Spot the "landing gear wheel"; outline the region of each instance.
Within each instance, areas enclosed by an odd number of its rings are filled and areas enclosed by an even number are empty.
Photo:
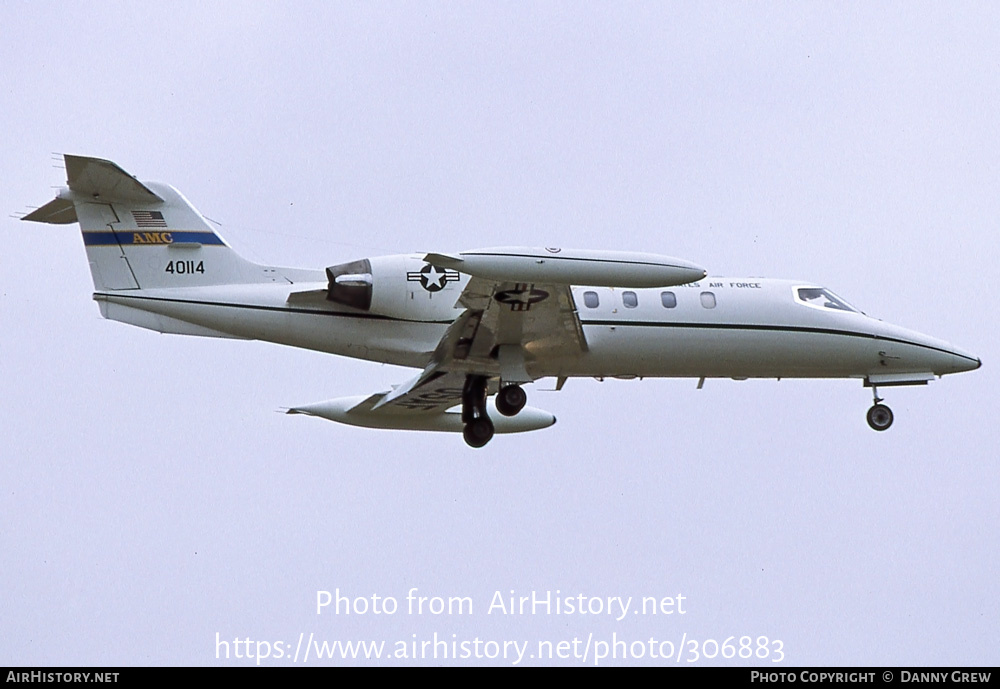
[[[525,406],[527,398],[526,394],[520,386],[515,384],[506,386],[500,389],[496,399],[496,408],[502,415],[510,417],[514,416],[520,412]]]
[[[876,403],[867,411],[867,422],[872,429],[878,431],[885,431],[893,424],[893,414],[890,408],[884,404]]]
[[[473,448],[480,448],[486,445],[492,438],[494,434],[494,425],[488,416],[481,416],[465,424],[463,434],[466,443]]]

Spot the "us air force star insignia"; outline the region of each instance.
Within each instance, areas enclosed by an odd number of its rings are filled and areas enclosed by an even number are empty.
[[[514,289],[497,292],[494,297],[496,301],[510,305],[512,311],[526,311],[530,309],[532,304],[542,301],[550,296],[548,292],[540,289],[535,289],[533,285],[523,284],[517,284]]]
[[[452,270],[443,270],[427,263],[419,272],[407,272],[407,281],[419,281],[424,289],[429,292],[436,292],[442,290],[450,282],[454,282],[459,280],[459,272]]]

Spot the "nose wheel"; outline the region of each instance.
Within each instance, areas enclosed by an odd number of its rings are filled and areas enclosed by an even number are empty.
[[[867,413],[867,421],[870,427],[876,431],[885,431],[892,425],[894,418],[891,409],[886,405],[882,403],[882,399],[877,396],[877,390],[873,385],[874,403]]]
[[[885,431],[893,424],[893,414],[890,408],[883,404],[875,404],[867,411],[867,422],[872,429],[878,431]]]

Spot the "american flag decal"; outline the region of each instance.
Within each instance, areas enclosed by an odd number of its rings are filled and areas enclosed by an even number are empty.
[[[167,228],[167,224],[161,212],[157,211],[131,211],[138,228]]]

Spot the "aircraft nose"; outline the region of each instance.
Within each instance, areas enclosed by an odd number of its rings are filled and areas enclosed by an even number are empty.
[[[981,360],[971,353],[948,343],[941,343],[945,346],[940,347],[939,351],[946,356],[946,360],[941,360],[942,368],[942,373],[957,373],[975,370],[981,367]]]
[[[980,359],[971,353],[944,341],[913,331],[889,324],[881,323],[877,338],[880,349],[879,354],[883,362],[891,368],[906,368],[931,372],[940,375],[970,371],[980,368],[982,363]]]
[[[974,370],[980,368],[982,364],[981,359],[972,355],[972,354],[959,349],[953,349],[951,353],[952,357],[952,361],[955,372],[962,372]]]

